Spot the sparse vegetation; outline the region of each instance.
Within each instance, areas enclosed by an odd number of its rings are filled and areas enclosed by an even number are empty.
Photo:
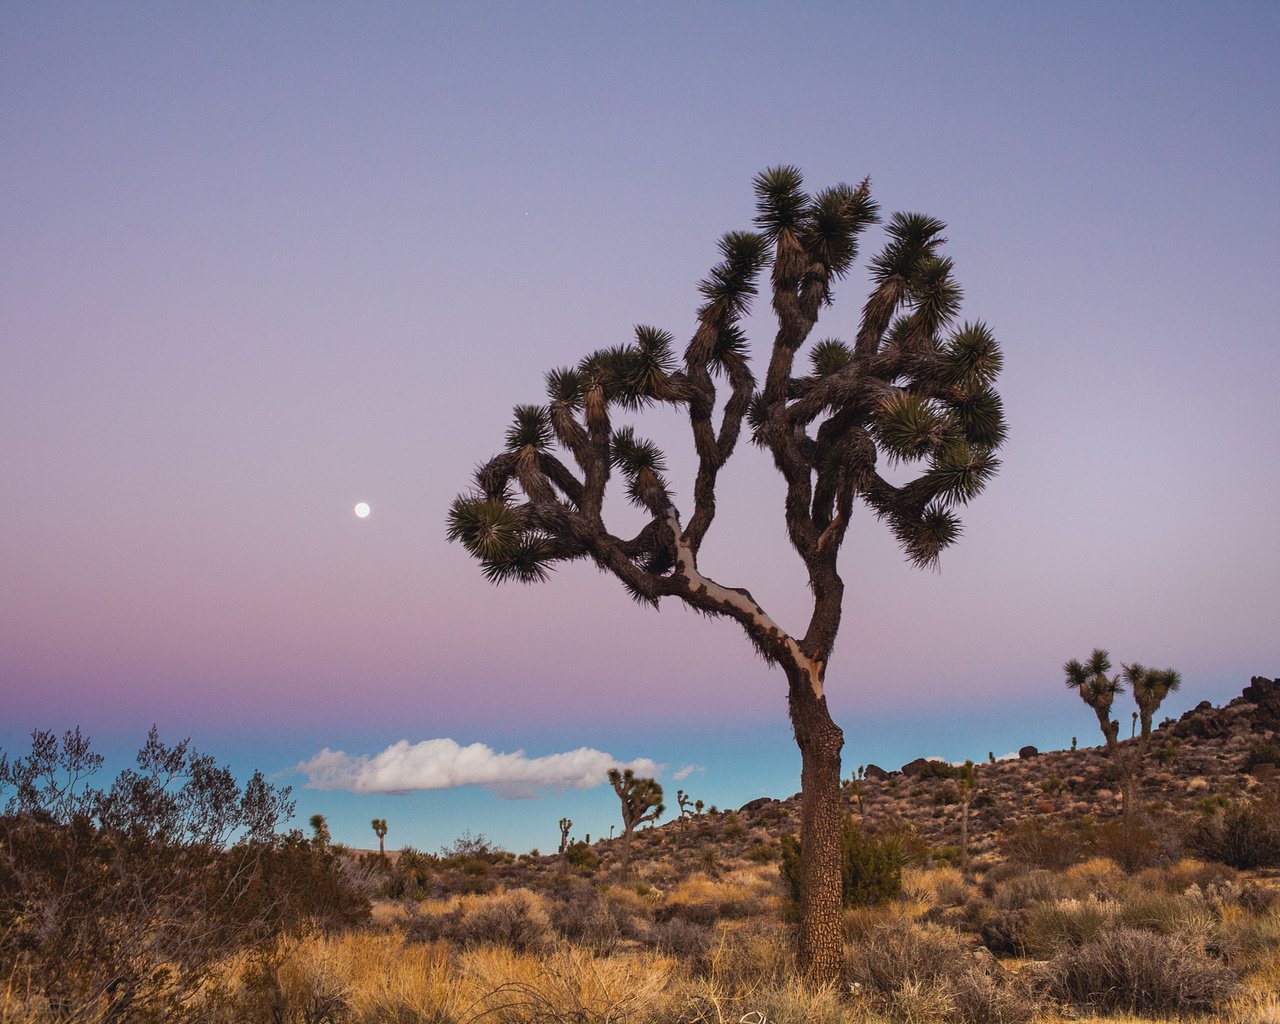
[[[85,1022],[433,1024],[652,1024],[802,1021],[837,1024],[1058,1024],[1063,1019],[1129,1022],[1146,1017],[1270,1024],[1280,975],[1280,881],[1273,869],[1253,867],[1275,832],[1274,784],[1246,769],[1257,748],[1274,737],[1238,705],[1182,724],[1184,775],[1152,773],[1149,784],[1167,831],[1151,838],[1153,866],[1124,870],[1120,802],[1106,788],[1109,762],[1096,751],[1057,752],[984,766],[972,807],[970,872],[958,871],[957,810],[937,807],[935,791],[962,776],[916,781],[864,774],[862,799],[847,791],[842,842],[850,877],[841,924],[841,985],[812,985],[797,970],[795,929],[788,919],[798,891],[793,801],[754,801],[738,810],[637,833],[629,873],[622,873],[622,839],[569,843],[563,855],[517,857],[468,832],[432,855],[407,847],[387,856],[357,854],[298,832],[206,851],[202,878],[255,880],[225,913],[206,903],[200,942],[220,937],[200,963],[184,960],[193,933],[156,925],[193,875],[172,876],[138,926],[151,967],[135,977],[131,1004],[102,984],[95,999],[78,998],[89,972],[69,969],[109,930],[69,926],[75,944],[65,949],[32,945],[32,906],[42,908],[37,874],[70,848],[101,872],[95,851],[117,847],[103,817],[72,825],[84,791],[40,782],[51,750],[77,772],[93,765],[83,740],[40,741],[41,758],[0,761],[0,775],[12,794],[3,824],[0,1019],[6,1024]],[[129,922],[126,893],[79,886],[102,920]],[[168,871],[189,855],[178,848],[154,862]],[[1188,861],[1165,851],[1178,844],[1206,859]],[[155,886],[158,875],[139,867],[141,883]]]

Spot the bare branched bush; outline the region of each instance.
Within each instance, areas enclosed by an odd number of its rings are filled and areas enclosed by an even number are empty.
[[[1225,1004],[1238,990],[1238,973],[1221,960],[1182,938],[1128,928],[1115,928],[1082,945],[1060,952],[1046,967],[1044,978],[1046,994],[1064,1003],[1088,1007],[1098,1011],[1155,1014],[1208,1013]]]

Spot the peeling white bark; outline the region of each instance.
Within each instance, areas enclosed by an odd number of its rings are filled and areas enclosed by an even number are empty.
[[[815,697],[823,697],[823,681],[825,666],[822,662],[805,655],[795,640],[781,627],[745,592],[724,586],[705,576],[698,570],[692,546],[683,537],[678,514],[672,507],[667,514],[667,521],[672,533],[677,552],[676,561],[678,570],[689,582],[690,589],[695,592],[702,591],[713,600],[744,615],[764,634],[776,638],[799,667],[806,669]]]

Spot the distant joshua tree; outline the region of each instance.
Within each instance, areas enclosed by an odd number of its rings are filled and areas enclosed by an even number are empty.
[[[789,717],[801,757],[799,965],[813,981],[834,985],[843,971],[841,852],[841,730],[827,710],[826,673],[841,623],[844,586],[837,561],[859,504],[886,523],[911,563],[930,567],[962,531],[955,509],[973,499],[996,473],[1007,426],[994,384],[1003,364],[1000,348],[985,324],[957,322],[962,291],[943,252],[945,223],[923,214],[897,213],[888,221],[883,248],[870,262],[871,293],[844,339],[812,337],[819,318],[833,303],[836,286],[854,266],[861,232],[880,218],[868,181],[808,193],[797,167],[765,169],[754,181],[757,231],[729,231],[718,244],[721,258],[698,287],[703,298],[689,344],[678,355],[672,334],[651,326],[636,326],[634,343],[606,348],[546,375],[546,404],[517,405],[503,450],[476,470],[473,488],[453,501],[447,535],[463,544],[490,581],[544,582],[558,563],[584,559],[613,574],[637,601],[656,608],[664,597],[738,624],[763,659],[784,672]],[[711,577],[699,557],[717,512],[717,482],[746,428],[748,439],[768,454],[786,489],[779,512],[813,600],[809,616],[794,635],[786,631],[746,589]],[[682,509],[666,477],[666,452],[617,420],[661,403],[685,415],[697,467]],[[645,522],[632,537],[621,536],[604,523],[606,485],[616,472]],[[752,346],[742,325],[764,274],[776,328],[757,353],[762,380],[752,370]],[[754,551],[724,565],[730,574],[759,566]]]
[[[1123,665],[1124,680],[1130,685],[1138,710],[1142,740],[1146,743],[1150,739],[1153,717],[1163,701],[1169,694],[1178,690],[1181,685],[1181,674],[1171,668],[1161,670],[1149,669],[1138,663]]]
[[[331,837],[326,817],[322,814],[316,813],[309,818],[309,825],[313,832],[313,843],[322,849],[328,848],[331,842]]]
[[[385,857],[385,850],[384,841],[388,831],[387,823],[385,819],[374,818],[371,823],[371,827],[378,839],[379,843],[379,852],[380,856]]]
[[[559,854],[564,854],[569,844],[569,834],[573,824],[572,820],[566,817],[562,817],[558,822],[560,833]]]
[[[1108,753],[1120,776],[1127,867],[1133,867],[1135,833],[1134,828],[1143,759],[1149,746],[1152,718],[1166,696],[1179,688],[1182,679],[1174,669],[1151,670],[1138,663],[1122,665],[1122,675],[1108,676],[1112,666],[1108,651],[1095,648],[1087,662],[1070,659],[1063,667],[1067,686],[1076,690],[1097,716]],[[1138,707],[1134,721],[1141,721],[1141,737],[1136,744],[1121,745],[1118,738],[1120,723],[1111,717],[1115,696],[1125,691],[1123,683],[1129,683]]]
[[[662,787],[653,778],[636,777],[632,769],[620,772],[616,767],[608,771],[608,778],[620,799],[623,823],[621,867],[624,874],[629,870],[631,838],[636,828],[643,823],[657,820],[665,811]]]

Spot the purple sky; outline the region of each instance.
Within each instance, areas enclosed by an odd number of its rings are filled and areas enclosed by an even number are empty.
[[[934,573],[909,569],[880,525],[864,517],[846,543],[847,617],[827,685],[850,765],[932,754],[953,758],[1094,739],[1091,713],[1061,685],[1061,662],[1106,645],[1117,658],[1178,667],[1185,683],[1171,710],[1235,695],[1252,674],[1280,675],[1276,624],[1280,595],[1276,295],[1280,7],[1260,4],[960,4],[14,4],[0,18],[0,747],[18,751],[31,728],[81,726],[113,754],[136,748],[149,725],[299,787],[300,813],[330,813],[338,839],[366,844],[369,817],[388,817],[392,843],[437,847],[469,827],[520,849],[554,846],[562,813],[598,836],[617,818],[612,793],[557,786],[516,802],[468,785],[400,797],[310,789],[294,766],[328,749],[356,759],[438,738],[539,759],[584,748],[659,763],[664,784],[725,805],[798,787],[781,676],[767,671],[735,628],[669,607],[646,613],[592,568],[569,567],[542,588],[491,588],[443,530],[447,504],[499,445],[513,404],[542,399],[541,374],[652,323],[686,338],[719,234],[751,225],[751,176],[770,164],[797,163],[815,188],[869,175],[883,210],[920,210],[946,219],[968,318],[986,320],[1006,347],[1005,397],[1011,432],[1001,473],[965,516],[966,534]],[[784,626],[804,621],[804,584],[782,534],[779,485],[764,455],[744,444],[724,477],[720,514],[701,567],[727,585],[746,586]],[[865,292],[855,273],[814,336],[849,335]],[[641,431],[670,441],[677,492],[691,491],[680,424],[660,417]]]

